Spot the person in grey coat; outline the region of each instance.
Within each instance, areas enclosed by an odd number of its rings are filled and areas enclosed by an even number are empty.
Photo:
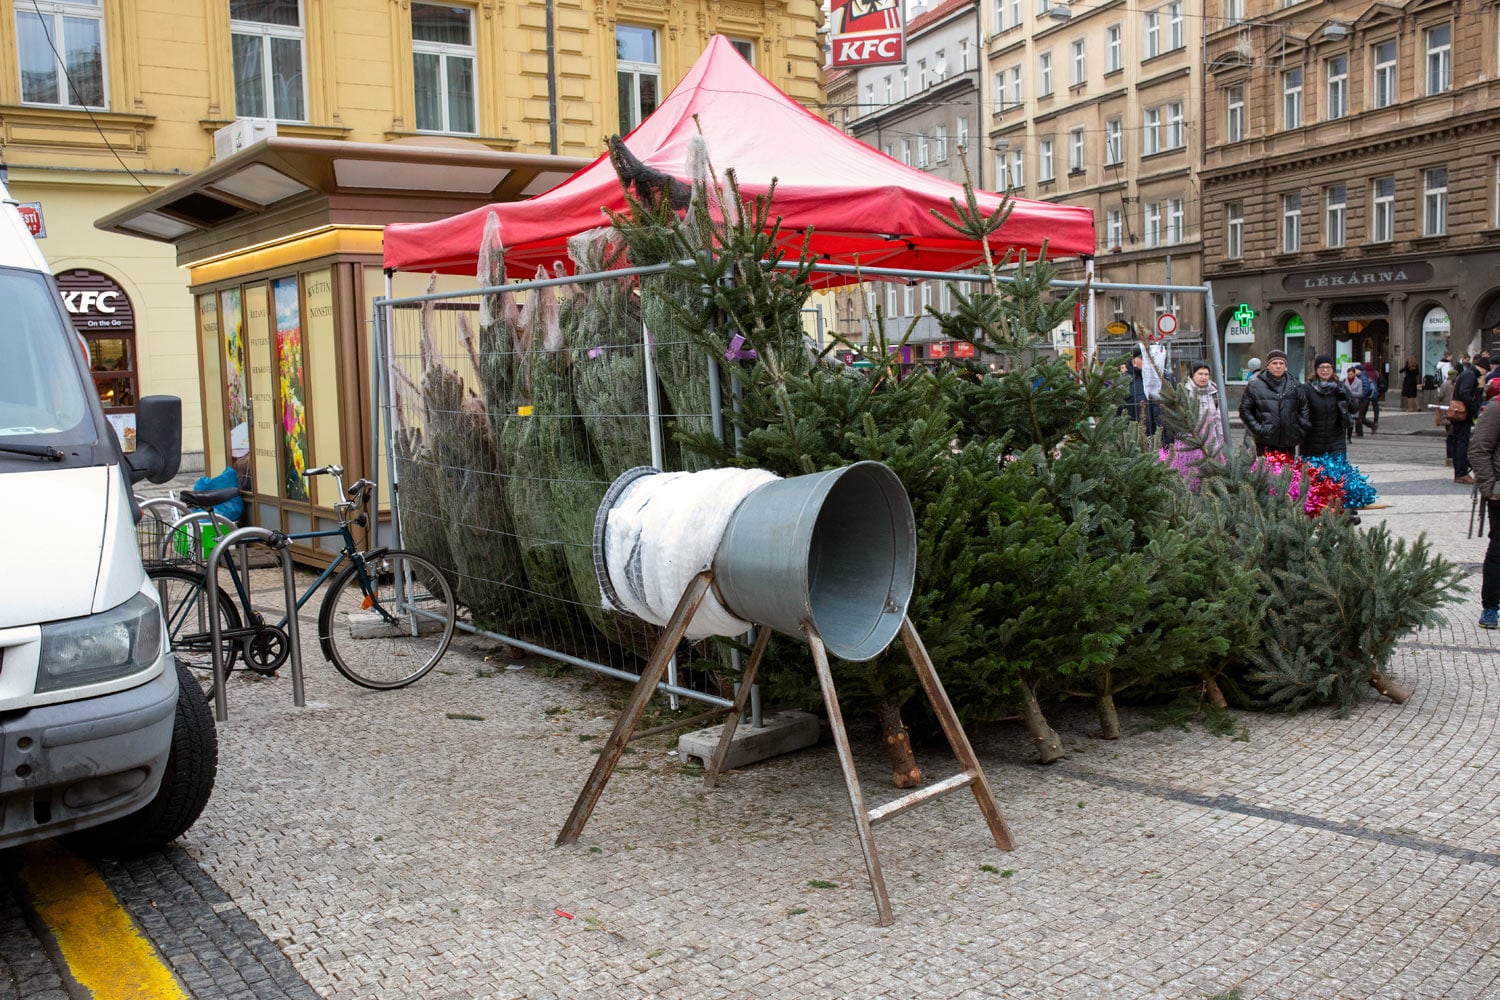
[[[1486,503],[1486,513],[1489,524],[1489,541],[1483,561],[1480,596],[1482,609],[1478,625],[1490,629],[1500,628],[1500,537],[1496,531],[1496,523],[1500,518],[1500,460],[1500,404],[1491,403],[1483,407],[1473,427],[1466,456],[1472,469],[1475,490],[1481,502]]]

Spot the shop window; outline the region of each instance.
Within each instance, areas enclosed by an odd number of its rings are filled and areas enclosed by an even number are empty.
[[[102,0],[30,0],[24,4],[16,3],[16,26],[21,88],[21,99],[24,103],[102,109],[106,107]]]
[[[301,122],[306,120],[303,25],[299,0],[230,0],[231,40],[235,93],[235,112],[238,117],[274,118],[281,121]]]
[[[628,25],[616,25],[617,82],[621,135],[631,131],[656,109],[659,99],[661,69],[659,61],[657,33],[651,29]],[[887,77],[886,101],[890,102],[890,78]]]

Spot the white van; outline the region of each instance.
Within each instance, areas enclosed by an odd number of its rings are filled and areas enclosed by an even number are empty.
[[[180,451],[180,400],[159,396],[139,400],[136,451],[128,462],[94,392],[85,347],[73,331],[50,271],[7,192],[0,186],[0,435],[0,849],[65,833],[83,846],[120,853],[144,850],[171,840],[189,827],[205,806],[216,773],[217,745],[212,717],[197,682],[182,683],[165,639],[162,612],[138,554],[131,484],[145,478],[162,483],[176,474]]]

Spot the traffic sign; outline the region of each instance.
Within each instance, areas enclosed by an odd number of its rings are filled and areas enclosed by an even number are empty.
[[[1157,333],[1162,337],[1170,337],[1176,333],[1178,326],[1178,321],[1174,314],[1168,313],[1163,313],[1157,317],[1156,324]]]
[[[30,233],[33,237],[39,239],[47,236],[40,202],[17,203],[18,210]]]

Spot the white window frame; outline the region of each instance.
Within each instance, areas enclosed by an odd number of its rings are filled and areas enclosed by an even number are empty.
[[[1085,84],[1087,79],[1086,68],[1086,43],[1083,38],[1072,40],[1070,47],[1071,59],[1070,85],[1075,86]]]
[[[1372,213],[1370,233],[1370,243],[1385,243],[1392,242],[1394,238],[1394,220],[1395,180],[1393,175],[1374,179],[1371,183],[1371,207]],[[1389,193],[1382,193],[1382,186],[1389,186]]]
[[[87,22],[93,25],[98,45],[98,103],[70,100],[75,96],[82,98],[69,79],[65,62],[50,51],[25,52],[20,55],[30,57],[40,55],[40,62],[50,62],[55,83],[50,100],[34,93],[30,98],[24,96],[24,77],[18,94],[25,105],[48,107],[109,109],[109,86],[108,35],[104,21],[105,7],[103,0],[35,0],[15,4],[16,30],[19,43],[22,18],[36,19],[57,50],[70,53],[68,26],[70,22]]]
[[[995,158],[995,176],[996,190],[1003,193],[1011,188],[1008,155],[1004,152],[997,152]]]
[[[946,78],[947,70],[945,50],[940,49],[936,51],[934,59],[934,72],[935,82],[941,83]]]
[[[1122,246],[1123,238],[1123,214],[1121,209],[1108,209],[1106,213],[1106,249],[1110,250]]]
[[[969,40],[966,38],[960,40],[961,72],[967,72],[972,68],[971,63],[971,51],[969,45]]]
[[[1181,100],[1168,102],[1166,106],[1164,148],[1169,149],[1180,149],[1185,147],[1185,127],[1184,104]]]
[[[1123,57],[1122,24],[1116,23],[1106,26],[1106,40],[1105,73],[1112,73],[1123,69]]]
[[[1377,109],[1391,106],[1396,102],[1397,70],[1396,54],[1398,49],[1396,39],[1388,39],[1372,45],[1370,51],[1371,77],[1371,109]],[[1383,58],[1380,52],[1389,46],[1390,58]]]
[[[1024,103],[1024,96],[1022,70],[1021,65],[1015,65],[1010,68],[1010,84],[1011,104],[1018,106]]]
[[[1169,313],[1175,317],[1178,315],[1178,304],[1175,292],[1154,292],[1152,296],[1154,320],[1159,321],[1162,316]]]
[[[1053,139],[1039,139],[1038,146],[1039,153],[1038,160],[1038,183],[1044,183],[1055,180],[1054,171]]]
[[[1179,245],[1184,241],[1185,235],[1184,226],[1185,222],[1184,201],[1180,198],[1166,200],[1166,244],[1171,245]]]
[[[996,114],[1002,111],[1007,107],[1006,92],[1006,70],[996,70],[993,76],[993,90],[995,97]]]
[[[1224,5],[1224,17],[1226,22],[1231,25],[1241,23],[1245,18],[1245,0],[1225,0]]]
[[[890,284],[887,289],[886,318],[892,318],[899,317],[900,298],[899,287],[895,284]]]
[[[1013,188],[1024,190],[1025,186],[1024,155],[1022,150],[1013,150],[1011,154],[1011,179]]]
[[[307,122],[307,75],[306,12],[302,3],[298,0],[298,25],[292,26],[230,19],[231,37],[258,37],[260,42],[263,75],[260,81],[261,97],[267,117],[284,122]],[[282,116],[279,112],[285,109],[276,107],[276,96],[273,91],[271,73],[273,39],[297,42],[300,65],[300,117]],[[236,95],[236,115],[240,114]]]
[[[1328,58],[1325,62],[1326,96],[1325,120],[1332,120],[1344,117],[1349,113],[1348,100],[1348,54],[1339,54]]]
[[[1161,148],[1161,109],[1157,107],[1145,109],[1143,116],[1142,139],[1142,156],[1148,156],[1158,153]]]
[[[468,8],[414,2],[410,6],[414,15],[418,6],[448,6],[452,10],[463,11],[468,19],[468,34],[471,44],[442,43],[412,39],[414,61],[418,55],[434,56],[438,61],[439,100],[441,111],[441,122],[438,128],[423,127],[414,120],[415,130],[428,134],[477,134],[479,117],[477,51],[473,43],[475,36],[474,12]],[[453,102],[449,89],[450,76],[449,72],[450,62],[465,62],[469,63],[469,72],[474,88],[468,96],[468,114],[473,127],[467,128],[458,127],[452,118]]]
[[[901,161],[908,166],[912,166],[912,142],[910,138],[903,138],[901,141]]]
[[[1161,53],[1161,21],[1158,9],[1143,13],[1143,59],[1152,59]]]
[[[1105,165],[1116,165],[1123,162],[1123,144],[1122,140],[1123,126],[1122,118],[1109,118],[1105,123]]]
[[[1069,173],[1082,173],[1085,169],[1085,130],[1080,126],[1069,130]]]
[[[631,78],[631,108],[620,108],[621,130],[628,131],[638,126],[648,113],[643,110],[641,99],[641,81],[648,77],[655,77],[658,107],[663,95],[661,85],[661,67],[660,63],[662,51],[660,32],[647,26],[634,24],[616,24],[616,36],[622,27],[651,33],[653,40],[653,50],[657,59],[656,63],[634,60],[616,60],[617,77],[628,73]]]
[[[1282,242],[1281,249],[1283,253],[1291,253],[1300,252],[1302,241],[1301,212],[1302,208],[1300,191],[1282,195]]]
[[[957,146],[966,151],[969,144],[970,132],[968,116],[964,115],[957,118],[957,125],[956,142]]]
[[[1450,21],[1428,27],[1424,32],[1424,37],[1426,56],[1426,94],[1433,95],[1449,91],[1452,86],[1452,25]]]
[[[898,100],[904,100],[912,94],[910,90],[909,69],[907,66],[903,65],[900,69],[899,83]]]
[[[1283,130],[1290,130],[1302,127],[1303,118],[1303,70],[1299,67],[1294,67],[1283,72],[1281,76],[1283,96]]]
[[[1244,251],[1244,215],[1243,204],[1239,202],[1234,202],[1226,204],[1226,223],[1225,246],[1226,257],[1230,259],[1242,259]]]
[[[1446,167],[1429,168],[1423,172],[1423,236],[1442,236],[1447,234],[1448,194],[1448,171]]]
[[[1243,141],[1245,137],[1245,94],[1243,86],[1238,85],[1225,88],[1226,114],[1226,143],[1235,143]]]
[[[1328,248],[1339,248],[1345,245],[1347,234],[1347,186],[1342,184],[1328,186],[1325,190],[1324,246]]]
[[[1022,24],[1022,7],[1021,0],[1009,0],[1008,4],[1008,8],[1010,12],[1009,23],[1009,27],[1014,28]]]
[[[930,146],[928,137],[924,132],[918,136],[917,143],[917,167],[924,169],[930,166]]]
[[[1148,248],[1156,248],[1161,245],[1162,235],[1162,218],[1161,205],[1158,201],[1143,205],[1143,243]]]
[[[901,287],[902,297],[903,317],[913,317],[917,315],[916,310],[916,297],[914,285],[905,282]]]
[[[1049,51],[1039,54],[1038,59],[1038,97],[1049,97],[1053,92],[1052,65],[1052,55]]]
[[[937,125],[935,129],[934,144],[934,154],[936,162],[945,162],[948,158],[948,135],[946,125]]]
[[[1186,43],[1184,27],[1183,6],[1181,0],[1174,0],[1166,5],[1166,31],[1167,51],[1176,51],[1184,48]]]

